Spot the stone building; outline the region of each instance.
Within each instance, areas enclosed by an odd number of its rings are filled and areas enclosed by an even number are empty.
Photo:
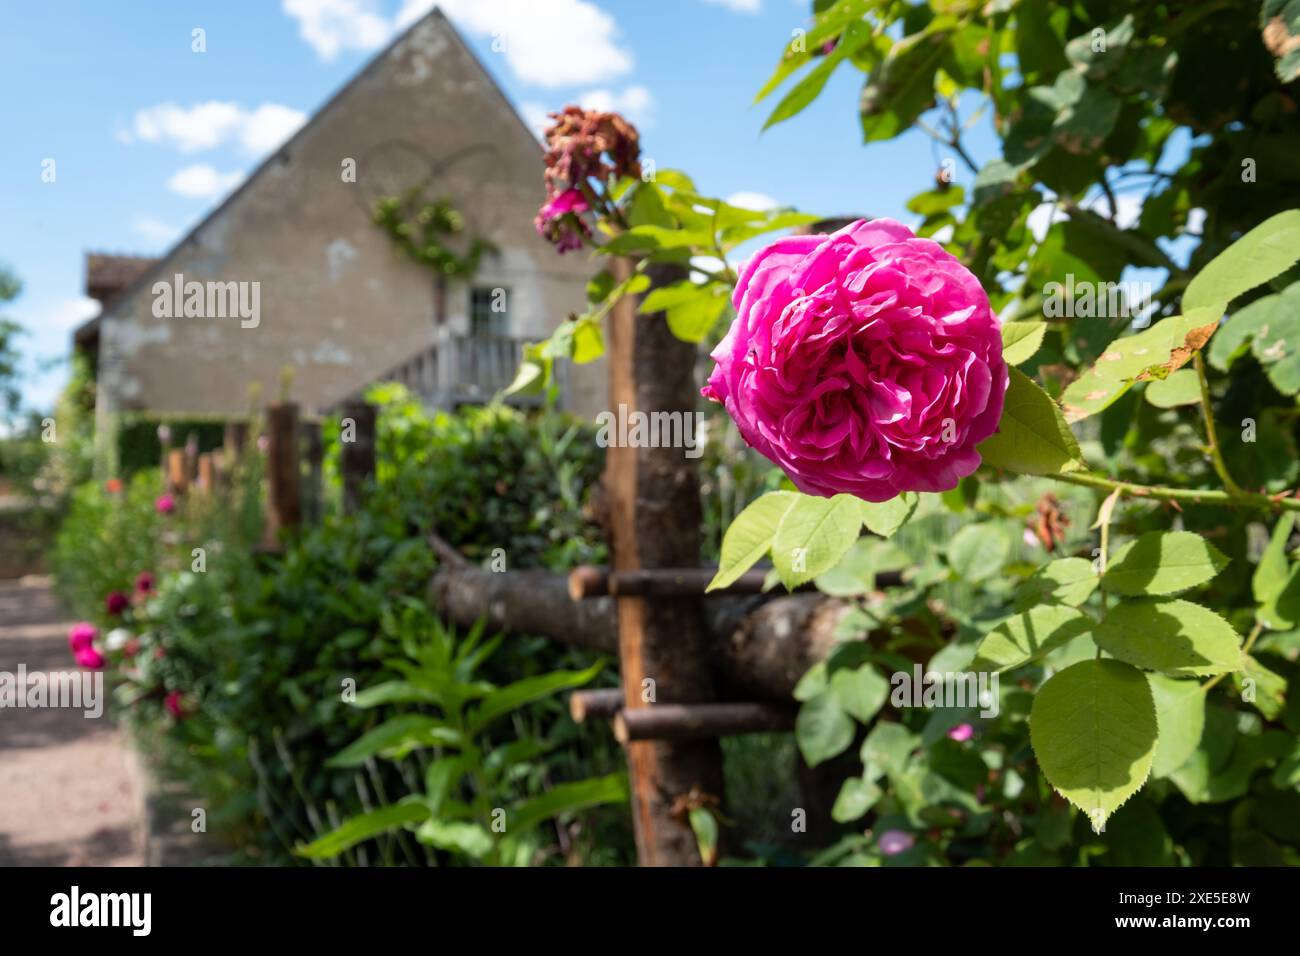
[[[558,255],[534,232],[533,217],[544,198],[540,144],[445,17],[436,8],[377,56],[207,217],[159,260],[88,255],[86,291],[104,304],[100,315],[75,332],[76,346],[93,356],[97,371],[97,418],[101,428],[120,412],[236,417],[247,410],[250,384],[268,398],[277,395],[283,368],[293,370],[292,394],[308,414],[325,412],[374,381],[401,377],[437,405],[484,400],[511,381],[522,342],[543,339],[572,312],[585,308],[585,282],[596,267],[581,254]],[[494,247],[470,280],[443,280],[411,258],[371,219],[375,200],[414,189],[430,201],[446,201],[464,217],[464,237],[486,238]],[[589,416],[606,406],[603,362],[568,370],[561,400],[568,409]]]

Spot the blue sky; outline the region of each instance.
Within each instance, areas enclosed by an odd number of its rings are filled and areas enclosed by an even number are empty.
[[[44,0],[10,8],[0,39],[0,88],[5,89],[5,149],[0,152],[0,259],[25,281],[24,295],[5,310],[31,332],[21,341],[32,371],[24,392],[29,406],[48,407],[64,379],[62,368],[38,374],[36,362],[67,355],[71,329],[96,309],[84,296],[84,252],[161,254],[386,44],[399,27],[433,5],[431,0],[146,0],[112,4],[96,0]],[[770,103],[750,105],[794,29],[808,26],[808,0],[450,0],[441,5],[529,123],[569,102],[621,108],[641,127],[644,156],[690,173],[704,193],[725,197],[745,192],[826,215],[857,213],[913,220],[903,203],[931,183],[939,155],[925,135],[914,131],[892,142],[862,147],[855,117],[861,73],[843,68],[812,108],[788,123],[760,133]],[[991,133],[980,125],[968,145],[980,163],[997,155]],[[207,52],[192,51],[194,29],[203,29]],[[41,179],[53,159],[54,182]],[[957,182],[971,178],[959,167]]]

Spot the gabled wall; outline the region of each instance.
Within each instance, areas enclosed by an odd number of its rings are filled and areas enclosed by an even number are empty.
[[[425,157],[445,166],[427,193],[450,198],[467,219],[470,231],[496,242],[501,257],[486,259],[474,284],[510,289],[511,334],[542,338],[571,312],[583,310],[585,281],[596,267],[582,256],[559,257],[535,232],[531,220],[544,197],[539,145],[444,17],[435,10],[378,57],[214,213],[106,313],[101,326],[99,414],[102,420],[120,410],[236,415],[247,410],[249,384],[259,383],[266,400],[277,395],[282,367],[294,368],[293,396],[308,412],[326,407],[434,341],[434,275],[408,259],[369,218],[375,196],[394,194],[428,171]],[[178,272],[188,281],[260,283],[260,322],[245,329],[238,317],[159,318],[154,315],[155,282],[171,283]],[[569,408],[588,416],[605,407],[603,367],[588,366],[570,376]],[[448,321],[456,332],[467,328],[469,288],[453,283],[447,294]],[[355,160],[356,182],[343,181],[343,161]]]

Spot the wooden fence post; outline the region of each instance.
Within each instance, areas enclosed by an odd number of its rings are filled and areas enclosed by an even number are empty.
[[[184,449],[172,449],[168,451],[167,470],[167,489],[171,494],[181,495],[185,494],[189,487],[189,472]]]
[[[376,424],[376,411],[373,405],[360,401],[351,401],[344,404],[342,410],[342,430],[340,446],[340,465],[344,513],[353,515],[362,506],[365,483],[375,474],[376,464],[375,436]]]
[[[197,470],[198,476],[196,486],[201,493],[206,495],[213,493],[216,483],[216,464],[212,452],[205,452],[198,455],[197,464]]]
[[[301,522],[301,480],[298,438],[298,406],[291,402],[276,402],[267,406],[266,415],[268,443],[265,474],[266,486],[263,547],[277,549],[281,530],[297,528]]]
[[[323,446],[320,421],[304,421],[299,426],[306,467],[306,485],[304,510],[306,523],[318,524],[323,512],[322,496],[323,492]]]
[[[607,449],[605,477],[612,565],[616,571],[699,566],[701,509],[697,469],[682,447],[619,447],[616,440]],[[714,699],[701,601],[688,598],[662,599],[628,596],[616,599],[624,711],[664,704],[708,703]],[[683,811],[692,801],[720,801],[723,795],[721,747],[716,739],[630,741],[626,744],[632,791],[632,806],[639,863],[651,866],[698,866],[701,862],[697,843]],[[608,349],[610,410],[621,423],[624,413],[679,412],[693,435],[698,394],[695,382],[696,346],[675,338],[662,315],[639,315],[637,301],[627,296],[611,312]],[[651,268],[652,287],[685,278],[681,267]],[[628,277],[632,266],[628,260],[614,260],[615,281]]]
[[[224,425],[222,470],[224,475],[228,480],[235,472],[237,464],[241,461],[246,449],[248,430],[248,424],[244,421],[230,421]]]

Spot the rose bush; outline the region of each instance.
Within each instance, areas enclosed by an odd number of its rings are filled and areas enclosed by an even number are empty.
[[[857,221],[830,235],[785,236],[753,255],[741,271],[732,299],[737,314],[729,331],[711,355],[717,364],[702,394],[723,404],[748,443],[782,468],[801,491],[823,497],[847,492],[872,502],[888,501],[904,491],[948,492],[982,462],[975,446],[997,430],[1008,379],[998,323],[977,278],[935,241],[919,238],[897,221]]]

